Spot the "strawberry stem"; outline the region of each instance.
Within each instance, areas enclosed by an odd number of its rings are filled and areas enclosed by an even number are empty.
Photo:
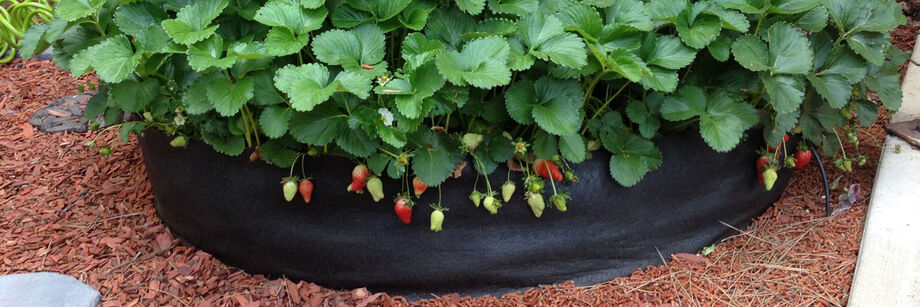
[[[485,170],[485,167],[476,154],[472,153],[469,154],[472,156],[479,166],[481,171],[484,172],[480,174],[485,178],[485,179],[487,186],[489,196],[490,195],[494,195],[493,191],[490,184],[488,176],[484,174]]]
[[[845,149],[840,137],[836,130],[837,129],[833,129],[834,132],[839,145],[840,145],[840,150],[842,153],[844,159],[847,159],[847,157]]]
[[[554,183],[555,179],[554,179],[551,171],[549,165],[549,163],[553,163],[548,160],[544,160],[545,162],[543,163],[547,171],[547,174],[549,174],[549,180],[553,189],[554,196],[558,194]]]

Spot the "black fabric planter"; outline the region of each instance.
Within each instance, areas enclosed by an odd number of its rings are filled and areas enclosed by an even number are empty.
[[[371,290],[416,297],[455,292],[465,295],[497,294],[527,287],[572,280],[581,285],[606,281],[661,262],[656,247],[666,256],[678,252],[694,252],[732,233],[720,221],[742,228],[779,198],[791,176],[784,170],[771,193],[758,184],[754,166],[756,150],[763,142],[758,133],[750,133],[749,138],[732,153],[718,154],[704,144],[697,131],[686,131],[657,140],[665,163],[632,188],[619,187],[608,175],[609,156],[600,152],[575,168],[582,181],[570,186],[573,198],[564,214],[548,206],[542,218],[535,218],[519,193],[494,216],[467,200],[475,179],[469,166],[460,179],[449,179],[443,186],[444,204],[449,207],[442,232],[429,232],[427,204],[437,201],[437,189],[429,189],[414,210],[412,224],[404,225],[395,217],[391,198],[374,204],[370,196],[345,193],[354,164],[345,158],[327,157],[307,160],[306,168],[316,186],[311,205],[298,198],[293,203],[284,202],[279,181],[288,171],[261,162],[249,163],[247,154],[232,158],[218,153],[202,142],[191,142],[185,150],[170,147],[166,135],[149,130],[140,142],[160,217],[174,233],[201,249],[248,272],[302,279],[332,288],[367,287]],[[396,195],[399,185],[398,181],[384,180],[386,195]],[[495,188],[505,181],[506,171],[499,169],[491,179]]]

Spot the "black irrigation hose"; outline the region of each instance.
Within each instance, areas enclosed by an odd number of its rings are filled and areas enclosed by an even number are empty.
[[[811,141],[806,141],[813,155],[816,159],[823,179],[825,191],[825,195],[826,215],[828,218],[831,214],[830,195],[830,186],[828,178],[820,156],[817,151],[814,145]]]

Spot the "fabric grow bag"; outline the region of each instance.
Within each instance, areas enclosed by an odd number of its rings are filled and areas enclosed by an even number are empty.
[[[511,176],[519,185],[514,199],[501,207],[498,215],[490,215],[484,208],[475,208],[468,198],[474,183],[473,168],[467,167],[459,179],[449,179],[443,185],[443,203],[448,209],[442,233],[429,231],[430,203],[437,203],[437,189],[428,189],[413,211],[412,223],[406,226],[396,218],[391,197],[375,204],[369,196],[345,192],[354,163],[343,157],[308,158],[305,167],[315,186],[312,202],[305,205],[298,195],[292,203],[284,202],[280,181],[289,171],[260,162],[249,162],[248,152],[234,158],[218,153],[202,142],[192,141],[183,150],[168,146],[169,139],[159,131],[149,130],[140,140],[158,214],[173,233],[187,242],[246,272],[305,280],[332,288],[365,287],[411,298],[455,292],[465,295],[498,294],[527,287],[573,280],[579,285],[603,282],[661,262],[656,247],[664,255],[680,252],[692,253],[733,233],[719,221],[742,228],[779,198],[788,183],[790,171],[781,171],[775,187],[769,192],[759,185],[755,171],[756,150],[764,143],[755,131],[731,153],[718,154],[702,141],[697,130],[681,132],[655,140],[663,154],[664,164],[632,188],[624,188],[609,178],[609,154],[596,150],[592,159],[574,166],[581,182],[567,185],[573,197],[564,213],[555,210],[549,202],[542,218],[535,218],[522,197],[519,173]],[[494,189],[506,180],[506,171],[500,167],[490,178]],[[389,197],[399,192],[399,181],[384,179],[385,191]],[[480,179],[479,190],[486,190]]]

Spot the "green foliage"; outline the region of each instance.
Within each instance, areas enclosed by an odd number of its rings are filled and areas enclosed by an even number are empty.
[[[239,155],[248,147],[259,147],[265,161],[287,168],[308,151],[347,156],[367,163],[375,173],[397,177],[414,174],[433,187],[448,179],[458,162],[467,161],[480,173],[490,173],[511,159],[526,166],[537,158],[554,159],[564,170],[591,157],[588,147],[599,144],[610,153],[610,176],[624,187],[639,184],[644,176],[666,162],[655,145],[656,137],[682,129],[698,129],[701,139],[718,152],[732,151],[752,128],[762,127],[765,138],[773,143],[792,130],[834,153],[839,149],[834,130],[873,123],[881,106],[895,111],[901,104],[898,68],[907,58],[890,44],[889,30],[906,21],[894,0],[646,0],[541,1],[464,0],[452,1],[406,0],[131,1],[61,0],[54,11],[59,20],[30,29],[23,44],[29,54],[54,45],[56,63],[77,76],[94,69],[104,84],[86,112],[114,119],[123,112],[152,115],[148,123],[128,127],[127,132],[151,127],[201,140],[228,155]],[[469,133],[467,140],[483,139],[474,147],[460,140]]]

